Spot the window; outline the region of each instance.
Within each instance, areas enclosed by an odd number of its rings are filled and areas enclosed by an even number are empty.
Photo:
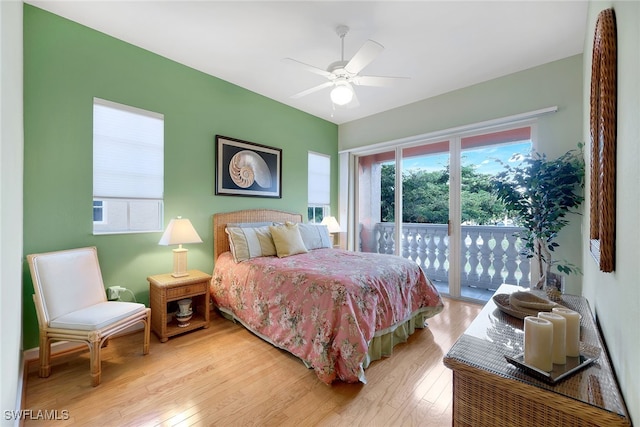
[[[96,98],[94,98],[93,115],[93,234],[144,232],[162,231],[163,217],[164,151],[164,115]]]
[[[98,223],[102,225],[105,221],[104,208],[104,201],[100,200],[94,200],[93,203],[93,220],[94,224]]]
[[[320,223],[324,217],[330,215],[330,156],[323,154],[308,152],[308,218],[309,222]]]

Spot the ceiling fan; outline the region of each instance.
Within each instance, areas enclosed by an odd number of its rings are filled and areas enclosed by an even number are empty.
[[[379,87],[392,85],[393,83],[407,77],[373,76],[366,76],[358,74],[381,53],[384,48],[381,44],[368,39],[350,60],[344,60],[344,39],[349,30],[347,26],[341,25],[336,28],[336,32],[341,40],[341,60],[331,63],[326,70],[315,67],[290,58],[283,59],[302,67],[307,70],[328,78],[327,82],[295,94],[290,97],[296,99],[333,86],[329,97],[335,105],[343,106],[349,104],[349,106],[357,106],[358,102],[352,85],[365,86],[375,86]]]

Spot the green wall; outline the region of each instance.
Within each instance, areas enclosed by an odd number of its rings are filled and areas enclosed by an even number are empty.
[[[305,213],[307,202],[307,152],[311,150],[332,155],[332,204],[337,212],[337,126],[277,102],[29,5],[24,5],[24,254],[92,245],[97,245],[105,286],[120,285],[133,290],[138,301],[148,304],[147,276],[172,271],[172,249],[157,244],[161,233],[92,236],[92,118],[93,96],[165,114],[165,224],[173,217],[180,215],[191,220],[205,243],[189,246],[189,267],[211,273],[213,266],[213,241],[211,219],[213,213],[252,208],[270,208]],[[214,196],[214,138],[217,133],[282,149],[282,199]],[[23,265],[23,344],[25,349],[38,346],[37,319],[32,301],[33,287],[26,261]]]

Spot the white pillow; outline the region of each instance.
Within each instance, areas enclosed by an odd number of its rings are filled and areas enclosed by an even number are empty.
[[[298,226],[303,242],[308,250],[311,250],[323,248],[331,248],[332,244],[328,229],[326,225],[316,224],[302,224],[301,222]]]
[[[277,254],[280,258],[302,253],[306,253],[308,251],[303,241],[297,224],[288,222],[284,225],[274,226],[269,226]]]
[[[276,256],[276,249],[268,226],[258,227],[231,227],[227,226],[225,230],[229,237],[230,248],[236,263],[253,258],[265,256]]]

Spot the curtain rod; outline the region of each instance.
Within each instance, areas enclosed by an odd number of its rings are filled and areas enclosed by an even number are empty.
[[[549,107],[532,111],[470,124],[427,133],[363,146],[338,151],[339,154],[348,153],[355,153],[359,154],[370,151],[377,151],[383,148],[414,143],[434,138],[445,135],[451,135],[480,130],[502,125],[509,124],[532,119],[548,114],[558,112],[558,106]]]

